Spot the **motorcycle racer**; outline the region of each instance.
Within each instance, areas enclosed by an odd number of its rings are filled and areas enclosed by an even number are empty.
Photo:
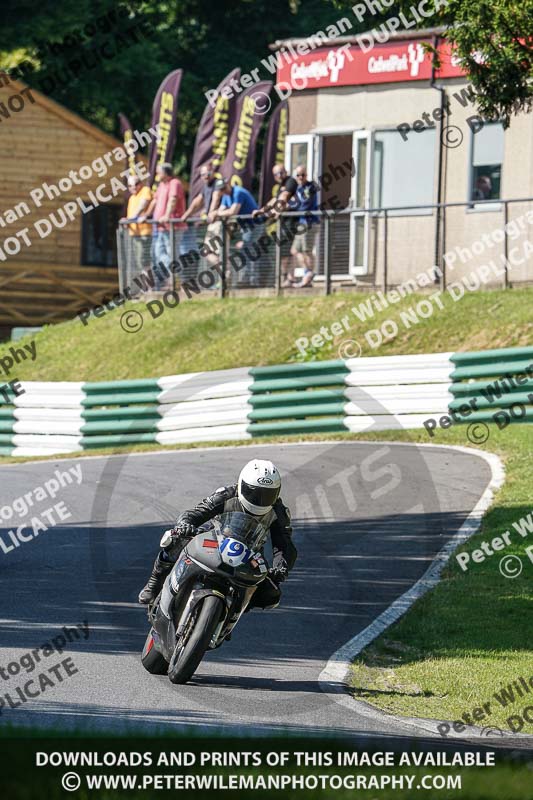
[[[139,603],[147,605],[153,602],[159,593],[168,574],[185,546],[196,534],[200,525],[205,529],[213,518],[225,512],[234,511],[244,512],[252,516],[270,532],[273,552],[273,562],[267,578],[260,584],[252,597],[249,607],[272,608],[278,605],[281,595],[279,584],[286,579],[297,558],[297,552],[292,540],[292,530],[289,510],[280,499],[281,477],[275,465],[267,460],[253,459],[243,467],[236,484],[219,487],[213,494],[202,500],[192,509],[183,512],[178,519],[175,527],[165,532],[160,543],[162,550],[158,553],[148,582],[139,595]]]

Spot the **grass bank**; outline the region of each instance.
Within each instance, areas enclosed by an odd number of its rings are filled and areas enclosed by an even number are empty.
[[[392,714],[457,721],[488,701],[489,710],[482,719],[470,721],[477,726],[516,730],[520,722],[507,723],[509,717],[521,714],[525,706],[533,706],[533,685],[521,699],[515,688],[513,700],[506,696],[504,706],[494,694],[501,696],[501,689],[523,677],[526,681],[533,680],[533,640],[531,635],[533,603],[533,563],[525,552],[533,543],[533,530],[523,539],[512,524],[532,513],[531,490],[531,455],[533,451],[533,426],[519,425],[500,431],[491,425],[491,436],[482,449],[497,453],[505,464],[506,478],[483,522],[479,533],[458,550],[470,553],[509,529],[511,545],[478,563],[470,562],[465,573],[453,556],[438,586],[415,604],[405,616],[363,651],[353,666],[351,682],[355,695]],[[523,565],[522,573],[515,578],[505,578],[499,568],[501,557],[509,555],[519,556]],[[432,442],[446,444],[466,444],[464,426],[439,433]],[[411,432],[378,437],[414,441],[428,441],[424,433]],[[523,720],[522,733],[533,733],[533,724]]]
[[[420,294],[409,296],[362,322],[352,310],[370,302],[370,295],[361,293],[341,293],[329,296],[305,296],[273,298],[240,298],[189,300],[153,319],[143,303],[131,303],[90,320],[86,327],[78,319],[48,327],[34,337],[22,340],[21,345],[35,338],[37,357],[35,361],[27,360],[13,367],[9,377],[24,380],[67,380],[90,381],[141,378],[250,365],[278,364],[304,358],[294,342],[301,337],[312,338],[324,325],[332,338],[319,347],[308,347],[305,360],[338,358],[340,345],[350,338],[360,343],[363,356],[375,356],[517,346],[524,346],[532,341],[533,333],[530,310],[533,299],[533,289],[469,293],[456,303],[446,294],[442,295],[444,310],[437,309],[427,320],[417,315],[418,322],[403,323],[400,315],[428,296]],[[364,336],[369,330],[378,328],[388,318],[398,323],[398,335],[373,349]],[[130,310],[141,313],[145,324],[137,333],[127,333],[121,326],[122,315]],[[339,336],[330,332],[331,325],[345,317],[348,325]],[[0,358],[8,353],[11,343],[2,343],[0,347]],[[7,378],[0,368],[0,383]],[[490,326],[480,323],[490,319]]]

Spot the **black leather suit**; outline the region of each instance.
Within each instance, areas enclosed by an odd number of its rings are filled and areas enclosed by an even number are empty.
[[[184,511],[177,520],[176,527],[177,535],[172,537],[172,542],[161,551],[160,557],[163,562],[175,562],[184,546],[190,541],[190,537],[179,535],[180,528],[188,524],[197,529],[224,512],[237,511],[248,513],[237,498],[237,484],[218,488],[213,494],[200,501],[193,509]],[[283,559],[286,563],[287,571],[291,570],[297,558],[297,552],[292,540],[292,530],[289,511],[279,497],[271,511],[262,516],[253,516],[256,520],[264,525],[270,531],[273,553],[273,567]],[[277,581],[268,579],[261,583],[252,598],[251,607],[264,607],[276,605],[281,595]]]

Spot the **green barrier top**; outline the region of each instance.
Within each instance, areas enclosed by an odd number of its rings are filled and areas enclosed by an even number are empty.
[[[104,392],[121,391],[134,391],[139,389],[152,390],[156,390],[160,391],[157,379],[143,379],[115,381],[101,382],[89,382],[82,385],[82,390],[87,394],[103,394]]]
[[[509,375],[514,378],[519,375],[527,376],[531,376],[533,372],[533,358],[527,360],[511,362],[492,362],[476,364],[461,364],[450,374],[450,378],[454,381],[471,378],[480,377],[492,377],[502,379]],[[525,377],[521,379],[525,380]]]
[[[105,406],[139,404],[153,404],[157,403],[160,392],[160,388],[151,391],[122,393],[114,393],[91,394],[87,396],[81,401],[81,405],[85,408],[92,408],[98,406]]]
[[[493,360],[504,361],[507,359],[520,359],[527,360],[528,358],[533,360],[533,347],[517,347],[513,348],[505,348],[482,351],[459,352],[452,355],[450,359],[453,363],[462,364],[468,362],[472,363],[479,362],[484,362]]]

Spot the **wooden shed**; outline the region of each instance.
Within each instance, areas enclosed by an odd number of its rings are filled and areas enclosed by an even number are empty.
[[[107,202],[91,203],[98,186],[107,185],[100,195],[110,197],[111,178],[126,182],[120,175],[128,166],[128,161],[109,160],[105,176],[101,177],[91,168],[91,176],[77,184],[67,177],[72,169],[78,175],[81,167],[90,166],[122,143],[44,95],[0,73],[3,78],[0,87],[0,339],[13,327],[40,325],[72,318],[80,308],[97,304],[106,296],[111,296],[118,286],[116,262],[116,227],[124,206],[124,194],[119,192]],[[69,202],[81,204],[63,226],[61,209]],[[60,182],[61,190],[59,196],[54,196]],[[22,245],[17,253],[17,240]],[[42,219],[50,221],[36,225]]]

